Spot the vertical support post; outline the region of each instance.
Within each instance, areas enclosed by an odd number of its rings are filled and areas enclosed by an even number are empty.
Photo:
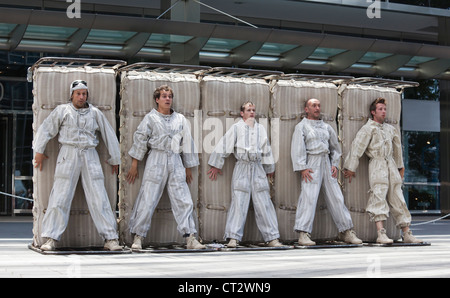
[[[170,8],[171,8],[163,17],[174,21],[195,22],[200,22],[200,5],[192,0],[161,0],[161,14]],[[199,65],[199,51],[192,56],[192,46],[189,42],[189,40],[183,40],[175,36],[171,36],[170,55],[170,63],[176,64],[195,65]]]

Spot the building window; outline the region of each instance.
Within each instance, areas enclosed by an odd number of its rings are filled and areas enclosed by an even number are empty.
[[[420,86],[416,88],[406,89],[404,94],[405,98],[402,102],[402,127],[404,160],[405,166],[404,188],[403,190],[406,202],[411,213],[440,213],[440,145],[439,141],[440,137],[440,125],[439,82],[436,80],[419,81]]]
[[[403,136],[405,168],[404,186],[404,195],[410,211],[425,212],[438,211],[440,207],[439,192],[440,188],[439,177],[439,132],[433,132],[403,131]]]

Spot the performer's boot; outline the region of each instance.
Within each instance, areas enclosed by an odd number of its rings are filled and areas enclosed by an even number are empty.
[[[316,243],[310,239],[310,237],[309,233],[305,232],[300,232],[300,237],[299,235],[298,243],[299,245],[308,246],[316,245]]]
[[[133,249],[142,249],[142,242],[144,238],[144,237],[137,235],[135,235],[132,246],[130,247]]]
[[[386,232],[387,231],[383,228],[377,231],[378,235],[376,242],[382,244],[389,244],[393,243],[393,240],[387,237]]]
[[[231,238],[227,245],[227,248],[236,248],[238,245],[238,240]]]
[[[412,235],[412,231],[408,230],[408,231],[403,233],[403,242],[406,243],[422,243],[423,241],[418,239]]]
[[[44,251],[51,251],[55,250],[55,246],[56,240],[55,240],[51,238],[49,238],[46,242],[46,243],[41,246],[40,249]]]
[[[271,240],[267,245],[269,247],[281,247],[285,246],[277,239],[273,239],[275,240]]]
[[[340,237],[345,243],[352,244],[362,244],[362,240],[359,239],[356,235],[355,231],[351,229],[349,229],[341,233]]]
[[[201,244],[195,237],[194,234],[190,234],[188,238],[187,236],[186,242],[187,240],[187,249],[205,249],[206,247],[206,246]]]
[[[119,243],[117,239],[108,239],[110,240],[106,240],[104,245],[104,249],[112,251],[118,251],[123,249],[123,247],[119,245]]]

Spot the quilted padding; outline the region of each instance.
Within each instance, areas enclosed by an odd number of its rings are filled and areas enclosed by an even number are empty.
[[[134,204],[140,189],[147,156],[138,164],[139,176],[133,184],[129,184],[126,180],[126,175],[131,165],[131,158],[128,153],[133,143],[133,135],[137,127],[148,112],[157,107],[153,97],[154,90],[161,85],[168,85],[174,90],[173,109],[187,118],[191,124],[191,133],[197,145],[200,135],[195,119],[199,117],[194,117],[200,108],[200,89],[199,80],[195,74],[179,73],[162,73],[144,69],[144,70],[121,71],[121,87],[120,128],[121,166],[119,194],[119,210],[120,220],[119,227],[121,239],[130,246],[133,240],[129,230],[129,221]],[[184,240],[177,230],[177,226],[171,208],[167,191],[165,189],[152,218],[152,223],[143,244],[147,245],[153,243],[184,243]],[[198,190],[198,166],[191,169],[194,180],[189,185],[194,206],[197,206]]]
[[[89,97],[88,102],[97,107],[103,112],[114,129],[116,128],[116,119],[115,115],[116,103],[116,75],[114,70],[109,68],[56,66],[52,67],[43,66],[35,69],[33,76],[33,93],[34,97],[33,110],[33,129],[35,133],[43,121],[58,104],[67,103],[70,97],[69,89],[71,82],[77,79],[85,80],[88,84],[89,90]],[[79,181],[72,204],[69,221],[67,228],[57,246],[64,247],[103,246],[103,239],[99,236],[89,213],[81,183]],[[34,205],[33,210],[34,220],[33,231],[34,237],[33,244],[39,247],[45,240],[40,236],[42,221],[48,202],[53,183],[54,172],[59,149],[58,137],[56,136],[47,145],[45,153],[49,158],[45,161],[43,171],[35,170],[33,175],[34,195]],[[104,162],[102,166],[105,178],[105,185],[113,211],[116,211],[117,193],[117,177],[111,173],[111,166]],[[106,161],[110,157],[102,140],[97,147],[97,149],[101,161]]]

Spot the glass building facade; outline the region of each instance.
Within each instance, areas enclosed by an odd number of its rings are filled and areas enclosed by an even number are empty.
[[[404,194],[412,213],[439,213],[442,209],[450,210],[448,179],[450,173],[444,153],[450,144],[447,134],[445,109],[448,95],[439,89],[443,81],[447,87],[450,81],[450,12],[444,1],[382,1],[381,20],[369,19],[367,15],[367,1],[355,1],[351,4],[322,1],[280,1],[277,7],[254,10],[244,1],[217,1],[216,8],[247,20],[259,28],[253,29],[240,21],[202,7],[194,21],[180,17],[180,6],[174,7],[172,16],[166,12],[174,1],[166,0],[124,2],[112,0],[107,4],[81,1],[81,20],[70,19],[66,13],[69,4],[59,1],[32,0],[19,2],[0,1],[0,192],[31,199],[33,166],[31,144],[33,136],[32,83],[27,81],[27,71],[39,58],[51,56],[116,59],[126,60],[128,64],[136,62],[175,63],[277,70],[287,73],[305,73],[380,77],[420,82],[419,88],[406,88],[403,94],[402,132],[405,167]],[[0,193],[0,215],[31,213],[32,202]],[[184,0],[188,10],[197,4]],[[353,17],[343,18],[339,15],[348,15]]]
[[[1,51],[0,57],[4,74],[0,79],[1,155],[1,181],[2,191],[20,197],[32,199],[33,185],[32,181],[33,171],[32,159],[33,155],[31,146],[33,137],[32,125],[33,121],[32,107],[33,101],[32,84],[26,80],[27,69],[39,59],[41,55],[34,53],[20,53]],[[419,122],[433,122],[428,116],[418,119],[415,114],[405,113],[405,108],[414,100],[426,107],[426,101],[433,103],[439,103],[439,90],[437,80],[426,80],[420,82],[420,88],[406,89],[403,96],[409,99],[403,101],[404,107],[402,133],[405,168],[404,195],[411,213],[440,213],[440,156],[439,131],[409,130],[414,122],[421,128],[425,125]],[[32,201],[0,195],[0,215],[27,214],[31,213]],[[412,109],[419,110],[418,108],[413,106]],[[428,93],[423,93],[425,88]]]
[[[38,53],[19,53],[0,51],[1,76],[0,77],[0,133],[1,155],[0,159],[1,169],[0,177],[1,191],[6,193],[25,198],[32,199],[33,186],[32,180],[33,172],[33,167],[32,163],[33,155],[31,145],[33,137],[33,132],[32,125],[33,121],[32,106],[33,102],[32,87],[32,83],[27,82],[26,73],[27,68],[40,58]],[[7,215],[25,213],[31,213],[32,201],[15,198],[4,195],[0,195],[0,215]]]
[[[406,90],[404,96],[409,99],[403,101],[403,124],[402,129],[404,158],[405,164],[404,195],[411,213],[439,213],[441,208],[440,203],[440,124],[439,101],[440,96],[439,87],[439,82],[436,80],[425,80],[420,82],[420,87],[410,90]]]

